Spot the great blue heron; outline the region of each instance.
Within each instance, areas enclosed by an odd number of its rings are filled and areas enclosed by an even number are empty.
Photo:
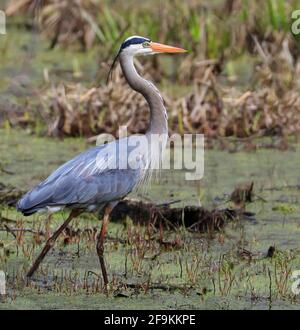
[[[150,107],[150,125],[145,135],[139,136],[132,136],[89,149],[61,166],[44,181],[27,193],[17,204],[17,209],[27,216],[31,215],[37,212],[47,211],[54,212],[66,208],[71,210],[68,218],[56,232],[49,238],[40,254],[26,276],[31,277],[55,242],[61,232],[65,230],[72,219],[85,211],[104,212],[102,227],[97,239],[97,248],[104,284],[108,285],[108,278],[103,255],[104,251],[104,242],[110,213],[115,205],[135,188],[144,178],[161,156],[162,150],[165,146],[168,132],[167,114],[161,95],[153,84],[140,76],[135,69],[133,60],[135,55],[144,55],[160,53],[184,53],[184,49],[165,45],[153,42],[149,39],[137,36],[132,36],[123,42],[110,70],[111,73],[117,60],[119,60],[124,75],[130,87],[144,96]],[[151,149],[143,147],[129,160],[129,154],[134,145],[139,144],[143,137],[148,143],[153,135],[163,135],[162,144]],[[126,148],[129,152],[123,153]]]

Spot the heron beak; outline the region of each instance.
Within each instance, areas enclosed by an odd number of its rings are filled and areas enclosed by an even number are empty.
[[[180,48],[166,45],[158,43],[152,42],[150,43],[150,47],[154,52],[161,53],[183,53],[187,52],[187,50]]]

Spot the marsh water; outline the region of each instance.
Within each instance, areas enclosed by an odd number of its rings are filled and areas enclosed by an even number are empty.
[[[291,292],[293,271],[300,269],[299,239],[300,229],[299,214],[300,178],[297,170],[300,162],[297,145],[285,152],[275,149],[259,149],[255,151],[230,153],[226,151],[205,150],[205,170],[203,179],[199,181],[185,181],[183,171],[163,171],[159,182],[154,181],[148,191],[142,196],[133,196],[157,203],[177,201],[177,205],[201,205],[207,209],[230,207],[229,195],[238,184],[254,182],[255,198],[245,209],[253,215],[228,224],[218,232],[207,234],[190,233],[182,228],[175,232],[165,232],[166,240],[180,236],[182,244],[177,248],[165,251],[154,245],[141,253],[142,249],[132,236],[132,245],[117,243],[113,239],[125,239],[128,235],[145,235],[145,229],[132,224],[112,223],[109,232],[111,238],[106,251],[110,274],[122,283],[125,272],[127,281],[143,283],[151,273],[151,282],[179,287],[173,291],[155,289],[138,293],[127,288],[119,289],[108,298],[104,298],[102,293],[69,288],[72,276],[80,279],[88,271],[99,274],[98,262],[92,241],[83,247],[85,240],[65,245],[60,241],[52,254],[47,258],[32,287],[24,284],[21,279],[33,256],[42,247],[33,242],[32,234],[28,233],[21,239],[25,241],[19,247],[13,236],[1,231],[1,267],[8,275],[8,297],[1,303],[0,308],[133,308],[137,306],[143,308],[299,308],[299,298]],[[25,190],[36,184],[62,163],[88,147],[84,139],[67,139],[61,141],[33,136],[24,132],[0,130],[1,167],[6,170],[1,173],[1,182]],[[43,215],[24,218],[12,208],[2,206],[1,217],[17,220],[18,228],[44,229],[46,220]],[[86,216],[73,224],[75,228],[98,227],[98,220],[93,216]],[[61,290],[52,281],[55,273],[61,277]],[[274,258],[267,258],[268,249],[273,246],[277,249]],[[253,257],[249,259],[241,257],[240,250],[250,251]],[[65,215],[59,214],[54,217],[53,228]],[[35,246],[31,255],[26,249],[26,244]],[[81,253],[75,257],[77,245],[81,245]],[[271,280],[273,296],[270,300],[269,285]],[[226,284],[218,284],[218,277]],[[153,257],[158,252],[158,258]]]

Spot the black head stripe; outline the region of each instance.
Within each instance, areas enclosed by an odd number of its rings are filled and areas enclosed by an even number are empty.
[[[144,42],[150,42],[150,39],[139,37],[136,37],[128,39],[122,44],[121,49],[124,49],[129,46],[135,44],[142,44]]]
[[[147,38],[140,37],[136,36],[138,37],[132,37],[124,41],[119,50],[117,54],[114,59],[109,71],[107,79],[107,84],[112,76],[113,72],[113,71],[116,65],[120,55],[121,51],[127,47],[134,44],[141,44],[144,42],[150,42],[151,40]]]

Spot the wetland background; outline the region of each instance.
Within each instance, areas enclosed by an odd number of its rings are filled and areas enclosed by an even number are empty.
[[[7,34],[0,36],[0,267],[7,274],[7,296],[1,298],[0,308],[91,308],[107,309],[111,308],[234,309],[299,309],[300,297],[291,291],[293,271],[300,270],[299,217],[300,178],[298,172],[299,161],[300,88],[299,37],[291,33],[292,12],[300,7],[298,1],[269,0],[265,1],[226,0],[106,1],[102,0],[70,1],[54,1],[15,0],[0,2],[0,9],[7,13]],[[184,57],[158,56],[139,58],[137,64],[139,71],[154,82],[162,93],[168,110],[170,132],[185,133],[204,133],[206,138],[204,180],[190,183],[184,180],[184,174],[172,171],[162,172],[160,182],[154,182],[146,194],[129,197],[157,204],[175,202],[172,207],[196,206],[212,212],[226,209],[235,210],[237,215],[225,221],[224,226],[205,231],[198,231],[183,224],[174,228],[138,224],[132,218],[111,222],[106,250],[112,282],[108,298],[102,292],[95,246],[95,240],[100,223],[96,216],[87,214],[80,217],[56,244],[32,282],[28,283],[23,276],[46,239],[67,214],[59,213],[50,218],[44,215],[25,218],[16,212],[14,206],[16,196],[37,184],[62,163],[95,144],[95,137],[103,132],[117,134],[119,125],[127,125],[129,133],[143,133],[147,127],[148,111],[145,100],[127,87],[118,68],[110,82],[106,83],[109,66],[123,39],[136,34],[161,42],[186,48],[190,52]]]

